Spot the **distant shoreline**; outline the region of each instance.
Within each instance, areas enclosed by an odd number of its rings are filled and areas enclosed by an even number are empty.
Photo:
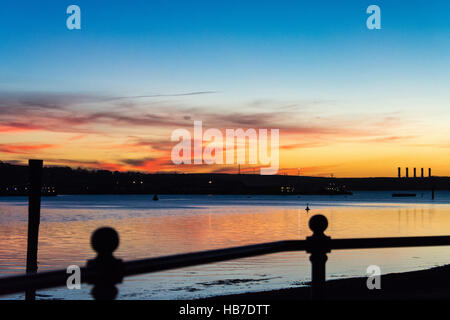
[[[68,167],[43,167],[42,188],[60,194],[192,194],[269,195],[284,195],[349,194],[354,191],[389,191],[450,190],[450,177],[420,177],[400,178],[396,177],[350,178],[300,176],[276,175],[239,174],[209,173],[155,173],[125,172],[102,170],[73,169]],[[9,194],[14,193],[25,194],[28,182],[28,167],[0,162],[0,194]]]
[[[195,193],[191,192],[181,193],[149,193],[127,192],[118,193],[110,192],[93,192],[89,193],[68,193],[46,194],[41,194],[41,197],[46,198],[52,198],[60,196],[103,196],[110,195],[117,196],[115,195],[134,196],[147,196],[152,198],[155,194],[159,196],[177,196],[175,195],[184,196],[241,196],[251,198],[251,197],[266,196],[279,196],[289,198],[294,197],[300,199],[303,197],[312,196],[325,196],[338,199],[346,199],[351,200],[355,194],[348,194],[344,193],[340,194],[336,193],[292,193],[288,194],[284,193],[227,193]],[[431,190],[357,190],[354,192],[385,192],[389,193],[389,199],[398,200],[407,199],[405,200],[414,199],[425,199],[424,196],[431,195]],[[0,198],[10,197],[15,198],[24,197],[28,197],[28,194],[24,193],[0,193]],[[413,196],[396,196],[396,192],[398,192],[413,193]],[[450,190],[435,190],[442,192],[449,192]]]
[[[329,280],[326,283],[327,300],[433,300],[446,300],[450,299],[450,264],[423,270],[398,273],[392,273],[381,276],[381,290],[369,290],[366,285],[367,277]],[[310,300],[310,286],[292,288],[228,295],[211,297],[198,300],[306,300]]]

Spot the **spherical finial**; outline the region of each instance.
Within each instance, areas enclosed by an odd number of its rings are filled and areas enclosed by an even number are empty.
[[[107,227],[103,227],[96,230],[93,234],[91,238],[91,244],[94,250],[99,254],[112,254],[113,251],[116,250],[119,244],[119,236],[117,232],[113,228]]]
[[[324,215],[318,214],[319,215],[314,215],[309,221],[309,226],[313,233],[322,233],[327,229],[328,225],[328,221],[326,217]]]

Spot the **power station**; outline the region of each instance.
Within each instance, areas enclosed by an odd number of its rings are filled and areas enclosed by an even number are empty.
[[[409,169],[407,166],[405,169],[405,178],[409,178]],[[417,178],[417,172],[416,168],[413,168],[413,178]],[[401,167],[398,167],[398,178],[402,178],[401,171]],[[432,177],[431,172],[431,168],[428,168],[428,176],[429,178]],[[424,178],[424,168],[421,168],[421,178]]]

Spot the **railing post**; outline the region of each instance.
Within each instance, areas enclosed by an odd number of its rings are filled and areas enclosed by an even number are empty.
[[[324,298],[325,289],[326,269],[327,253],[330,253],[330,237],[325,235],[324,232],[328,226],[328,222],[325,216],[321,215],[314,215],[309,221],[309,228],[313,231],[313,235],[305,239],[309,242],[307,252],[311,253],[310,258],[312,270],[311,298],[315,300]]]
[[[89,282],[94,285],[91,293],[95,300],[112,300],[116,298],[118,291],[115,285],[122,282],[124,269],[122,260],[114,257],[113,253],[117,248],[119,244],[119,238],[118,234],[114,229],[107,227],[96,229],[91,238],[91,244],[93,248],[97,253],[97,258],[90,260],[88,260],[87,267],[89,271],[93,271],[96,278]]]

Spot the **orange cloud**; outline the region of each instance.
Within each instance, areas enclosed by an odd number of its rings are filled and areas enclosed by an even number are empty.
[[[25,154],[36,151],[44,149],[52,148],[57,147],[57,145],[51,144],[26,145],[20,145],[4,144],[0,144],[0,152],[7,153],[21,154]]]
[[[412,153],[406,152],[400,153],[390,146],[399,146],[407,139],[410,146],[426,144],[423,138],[418,142],[412,135],[411,122],[406,123],[400,114],[393,113],[351,114],[343,112],[325,117],[314,110],[299,109],[291,104],[275,109],[272,100],[224,108],[192,107],[179,101],[163,100],[144,100],[150,96],[134,97],[114,97],[79,95],[57,95],[53,94],[27,95],[18,94],[0,98],[0,133],[6,138],[0,146],[0,152],[11,154],[25,154],[31,156],[41,150],[59,147],[51,154],[59,159],[48,160],[55,164],[115,170],[135,170],[151,172],[164,171],[195,172],[236,172],[237,166],[188,165],[176,166],[170,161],[170,151],[177,142],[170,141],[172,129],[184,128],[192,132],[194,120],[202,120],[204,129],[217,128],[221,130],[241,128],[270,129],[280,129],[280,166],[303,167],[302,172],[320,174],[332,169],[337,172],[334,167],[319,166],[331,162],[351,163],[357,160],[367,163],[367,158],[389,152],[393,157]],[[252,172],[254,168],[241,166],[241,171]],[[36,141],[40,143],[32,144],[23,141]],[[138,102],[131,99],[141,98]],[[297,174],[294,168],[292,174]]]

